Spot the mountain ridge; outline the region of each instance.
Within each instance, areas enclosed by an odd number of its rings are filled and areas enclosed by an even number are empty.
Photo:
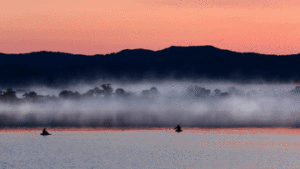
[[[1,61],[0,66],[0,86],[18,85],[23,84],[28,85],[32,83],[51,85],[68,83],[79,80],[89,82],[93,81],[93,79],[117,79],[124,78],[131,80],[138,81],[147,78],[155,79],[159,80],[168,78],[183,79],[199,79],[203,78],[215,80],[222,79],[232,81],[250,81],[258,79],[277,81],[296,81],[300,79],[300,71],[298,67],[300,64],[300,54],[284,55],[269,55],[250,52],[241,53],[209,46],[194,46],[188,47],[173,46],[160,50],[154,51],[146,49],[126,49],[119,52],[102,55],[98,54],[94,55],[85,55],[56,52],[51,52],[43,51],[24,54],[6,54],[0,53],[0,57]]]
[[[172,46],[159,50],[153,50],[141,48],[129,49],[125,49],[121,50],[121,51],[104,54],[84,55],[86,54],[75,54],[66,52],[54,51],[45,51],[47,50],[36,51],[24,53],[4,53],[0,52],[0,55],[24,55],[40,53],[47,53],[60,54],[64,54],[76,56],[103,56],[108,55],[121,53],[125,51],[138,51],[142,50],[143,51],[158,52],[170,49],[177,48],[210,48],[219,50],[223,51],[227,51],[235,53],[246,54],[256,54],[260,55],[279,56],[287,56],[300,55],[300,53],[296,54],[282,55],[270,54],[266,54],[254,52],[244,52],[230,51],[232,50],[218,48],[211,45],[206,45],[202,46]]]

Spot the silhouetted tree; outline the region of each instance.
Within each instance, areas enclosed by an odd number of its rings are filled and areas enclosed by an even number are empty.
[[[214,91],[215,95],[218,95],[216,96],[220,95],[221,91],[222,90],[216,89]]]
[[[205,88],[195,86],[195,91],[194,89],[195,93],[195,96],[198,97],[205,97],[209,95],[210,94],[210,90],[206,90]]]
[[[158,91],[156,88],[157,87],[151,87],[150,90],[144,90],[140,93],[144,96],[154,96],[160,93]]]
[[[115,93],[118,95],[124,95],[126,93],[124,89],[120,88],[116,89]]]
[[[187,91],[188,95],[193,96],[193,95],[197,97],[205,97],[209,95],[210,95],[210,93],[211,91],[201,87],[195,86],[196,87],[192,87],[191,86],[187,88]]]
[[[15,90],[14,92],[11,88],[8,88],[6,92],[3,93],[3,96],[4,100],[11,101],[17,100],[16,94]]]
[[[37,98],[37,93],[33,91],[32,91],[28,93],[26,92],[25,94],[21,95],[26,98]]]
[[[99,95],[104,93],[104,91],[99,89],[100,88],[96,87],[93,89],[96,94]]]
[[[98,96],[102,94],[104,94],[104,90],[101,90],[97,87],[93,88],[95,89],[91,89],[87,91],[87,92],[83,94],[83,97],[91,97]]]
[[[117,90],[116,88],[115,94],[118,96],[127,97],[125,96],[129,96],[131,95],[124,90],[125,89],[119,88]]]
[[[223,98],[229,97],[229,93],[225,92],[226,93],[222,93],[221,92],[220,97]]]
[[[76,91],[74,94],[72,91],[64,90],[60,92],[59,97],[59,98],[68,99],[79,99],[81,95]]]
[[[149,94],[155,95],[159,94],[158,89],[157,91],[156,87],[151,87],[149,91],[151,93]]]
[[[149,90],[142,90],[141,94],[144,96],[150,95],[148,94],[150,93]]]
[[[95,93],[93,89],[88,90],[85,94],[84,92],[83,97],[92,97],[96,94]]]
[[[105,95],[111,95],[113,91],[113,87],[112,89],[111,84],[107,83],[108,84],[102,84],[101,86],[103,89]]]
[[[70,91],[64,90],[59,93],[59,98],[67,98],[69,94],[70,95],[74,92]]]

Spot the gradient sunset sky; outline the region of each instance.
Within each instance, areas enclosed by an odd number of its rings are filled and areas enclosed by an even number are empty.
[[[295,0],[7,0],[0,3],[0,53],[25,53],[44,50],[65,52],[77,54],[105,54],[120,51],[124,49],[131,49],[140,48],[158,50],[173,46],[192,46],[211,45],[219,48],[242,52],[255,52],[269,54],[291,54],[300,53],[300,0]]]

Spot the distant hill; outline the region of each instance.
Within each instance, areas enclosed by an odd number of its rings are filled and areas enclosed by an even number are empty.
[[[242,82],[260,79],[286,82],[292,80],[300,80],[300,54],[294,55],[266,55],[254,53],[240,53],[227,50],[223,50],[210,46],[176,47],[173,46],[162,50],[155,51],[140,49],[128,50],[124,50],[120,52],[103,55],[85,56],[87,55],[75,55],[67,53],[51,52],[42,51],[24,54],[6,54],[0,53],[0,86],[24,86],[32,84],[42,84],[54,86],[81,80],[82,81],[91,82],[97,79],[117,79],[124,78],[131,80],[138,81],[142,79],[163,79],[171,77],[177,79],[195,79],[204,78],[216,80],[226,80]]]

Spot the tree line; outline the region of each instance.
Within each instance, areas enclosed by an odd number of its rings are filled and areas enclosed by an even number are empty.
[[[74,92],[70,90],[63,90],[59,93],[58,97],[54,96],[45,95],[38,95],[35,91],[25,92],[22,99],[17,98],[16,93],[13,89],[9,88],[4,92],[0,91],[0,102],[21,103],[24,101],[39,102],[62,99],[63,100],[76,100],[85,99],[89,98],[102,97],[107,99],[113,96],[120,98],[127,98],[134,97],[136,94],[128,92],[121,88],[116,88],[115,93],[110,83],[102,84],[100,88],[96,87],[93,89],[91,89],[86,92],[82,94],[76,91]],[[212,94],[210,90],[203,87],[193,86],[187,88],[187,94],[194,97],[205,98],[210,96],[214,97],[225,98],[229,97],[233,95],[240,96],[248,96],[252,94],[256,94],[256,91],[251,91],[251,93],[244,94],[244,92],[235,88],[234,86],[228,88],[228,92],[223,92],[219,89],[215,89]],[[150,89],[142,90],[141,95],[142,98],[148,98],[159,95],[159,93],[156,87],[151,87]],[[300,95],[300,86],[296,86],[290,93],[296,95]]]
[[[21,99],[17,98],[16,93],[13,89],[9,88],[4,92],[3,93],[0,89],[0,101],[2,102],[6,102],[19,103],[23,101],[31,101],[35,102],[52,100],[56,100],[60,99],[64,100],[68,99],[73,100],[77,100],[89,98],[100,97],[108,98],[112,96],[118,97],[121,98],[127,98],[133,96],[134,94],[126,91],[122,88],[117,88],[114,93],[114,89],[112,88],[110,83],[106,83],[108,84],[102,84],[100,89],[98,86],[93,89],[88,90],[86,93],[80,94],[80,93],[76,91],[74,92],[70,90],[63,90],[59,93],[58,97],[46,95],[46,96],[42,95],[38,95],[35,91],[25,92],[22,96],[24,97]],[[152,87],[148,90],[144,90],[140,93],[143,97],[147,97],[152,96],[160,94],[156,88],[157,87]]]

